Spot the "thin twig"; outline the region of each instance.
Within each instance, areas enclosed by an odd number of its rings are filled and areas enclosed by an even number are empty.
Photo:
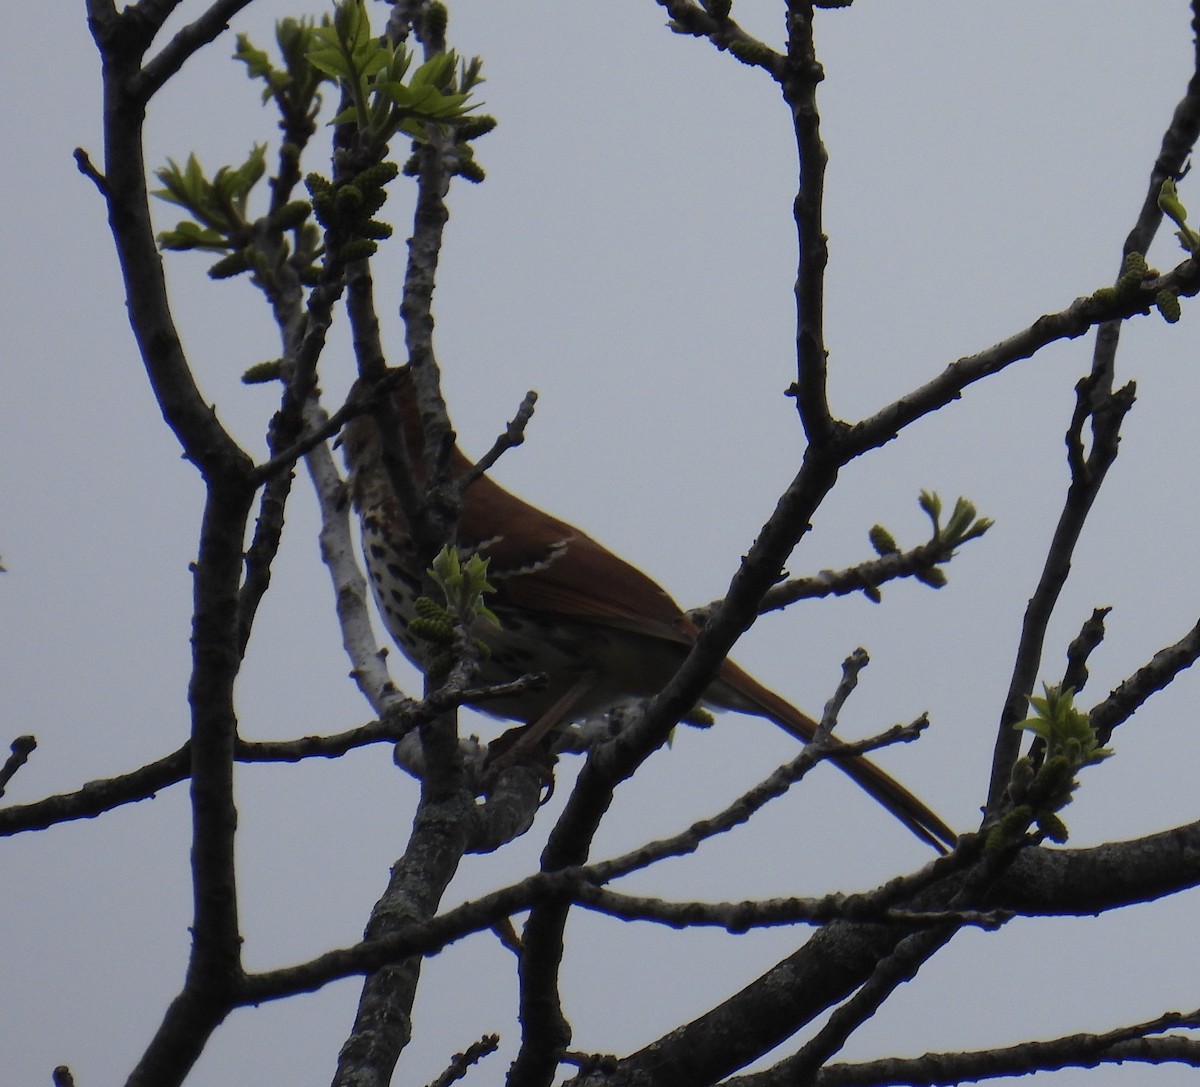
[[[812,5],[791,0],[788,4],[787,25],[788,30],[787,57],[778,82],[791,113],[801,181],[793,205],[799,257],[794,289],[796,314],[796,380],[788,393],[794,396],[804,431],[811,445],[819,448],[829,444],[836,432],[828,401],[827,370],[828,355],[824,337],[824,281],[828,258],[828,246],[823,224],[824,182],[828,155],[820,134],[820,117],[815,90],[825,75],[815,53]]]
[[[820,925],[838,919],[850,919],[870,923],[895,924],[911,928],[929,927],[946,923],[995,930],[1012,919],[1012,912],[1004,910],[922,910],[891,909],[872,894],[853,895],[833,894],[818,898],[795,897],[725,902],[693,901],[667,901],[659,897],[632,895],[580,882],[573,892],[574,901],[587,909],[623,920],[652,922],[678,929],[708,927],[721,928],[736,936],[752,929],[794,926],[800,924]]]
[[[1105,619],[1112,609],[1109,607],[1094,609],[1091,615],[1083,624],[1078,635],[1068,646],[1067,655],[1067,663],[1061,684],[1062,690],[1070,690],[1078,693],[1085,688],[1088,677],[1087,662],[1091,654],[1101,643],[1105,635]]]
[[[498,1048],[500,1039],[498,1034],[485,1035],[463,1052],[455,1054],[446,1069],[430,1083],[429,1087],[448,1087],[464,1077],[471,1067]]]
[[[1180,672],[1190,667],[1200,658],[1200,622],[1175,643],[1158,651],[1153,658],[1116,687],[1107,698],[1092,708],[1090,715],[1091,724],[1101,745],[1106,744],[1115,728],[1126,720],[1153,694],[1169,685]]]
[[[15,738],[10,745],[10,755],[0,769],[0,798],[4,795],[6,786],[21,766],[25,764],[29,756],[37,746],[36,738],[31,735],[22,735]]]
[[[524,433],[533,415],[538,395],[536,391],[530,390],[526,394],[514,417],[484,456],[457,480],[460,491],[464,491],[491,468],[505,452],[524,443]]]
[[[821,748],[829,743],[844,705],[856,687],[860,673],[869,664],[869,656],[864,648],[860,647],[855,650],[843,661],[842,676],[833,694],[824,706],[819,724],[811,742]]]
[[[144,104],[173,76],[179,71],[190,57],[230,28],[229,23],[233,16],[250,4],[254,0],[216,0],[209,9],[192,22],[183,27],[158,54],[145,63],[140,74],[130,88],[137,100]]]
[[[747,32],[727,15],[719,16],[691,0],[656,0],[671,16],[670,28],[677,33],[707,38],[720,51],[728,51],[744,64],[761,68],[778,80],[785,63],[783,56]]]
[[[1187,1014],[1169,1013],[1150,1021],[1097,1034],[1079,1033],[1044,1041],[1031,1041],[1008,1047],[962,1052],[934,1052],[915,1058],[899,1058],[857,1063],[839,1063],[826,1066],[820,1076],[821,1087],[843,1087],[872,1083],[960,1083],[1002,1077],[1030,1075],[1041,1070],[1048,1072],[1069,1067],[1090,1067],[1134,1061],[1149,1063],[1179,1062],[1200,1068],[1200,1042],[1176,1036],[1154,1039],[1148,1036],[1169,1030],[1200,1027],[1200,1017],[1194,1012]],[[765,1087],[778,1079],[769,1072],[761,1076],[745,1076],[729,1081],[731,1087]]]
[[[319,445],[340,432],[345,423],[366,411],[364,404],[357,398],[352,396],[321,425],[309,429],[291,445],[255,467],[254,472],[257,478],[266,480],[292,467],[298,459],[308,454]]]
[[[609,860],[595,862],[583,869],[592,882],[605,883],[649,867],[663,859],[688,855],[696,851],[705,841],[743,825],[768,803],[784,795],[814,767],[824,760],[857,757],[895,744],[915,740],[928,723],[923,717],[907,725],[896,725],[875,736],[856,741],[842,741],[835,746],[808,743],[796,757],[779,767],[766,778],[747,790],[715,815],[696,821],[679,833],[646,844]],[[944,867],[938,870],[939,878],[946,873]]]
[[[103,198],[107,199],[109,194],[107,180],[103,174],[95,167],[86,151],[81,147],[77,147],[74,152],[74,156],[79,172],[92,181]]]
[[[1078,441],[1085,420],[1092,423],[1093,435],[1091,451],[1084,460],[1070,454],[1071,480],[1036,589],[1027,604],[1008,690],[996,733],[987,806],[988,813],[994,817],[1006,802],[1008,784],[1020,751],[1021,733],[1012,726],[1024,718],[1042,660],[1046,632],[1069,572],[1073,555],[1097,495],[1118,452],[1119,427],[1134,401],[1134,387],[1128,384],[1097,404],[1092,394],[1092,378],[1080,382],[1076,389],[1076,405],[1067,439],[1068,450]]]

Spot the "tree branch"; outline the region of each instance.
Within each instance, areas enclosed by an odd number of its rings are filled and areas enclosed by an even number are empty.
[[[15,738],[10,745],[10,754],[0,769],[0,797],[2,797],[8,784],[17,772],[27,761],[29,756],[37,748],[37,742],[35,737],[31,735],[22,735]]]
[[[1007,1076],[1019,1076],[1071,1067],[1095,1067],[1132,1061],[1147,1063],[1177,1062],[1200,1068],[1200,1042],[1176,1036],[1154,1039],[1147,1036],[1171,1029],[1200,1027],[1200,1014],[1169,1013],[1150,1021],[1099,1034],[1077,1033],[1046,1041],[1031,1041],[1009,1047],[970,1052],[928,1053],[914,1059],[891,1059],[853,1064],[832,1064],[823,1069],[813,1083],[819,1087],[853,1087],[882,1084],[909,1084],[914,1085],[957,1084]],[[730,1087],[780,1087],[791,1082],[782,1071],[774,1071],[730,1080]]]
[[[1105,620],[1112,608],[1105,607],[1094,609],[1091,616],[1084,622],[1078,635],[1070,644],[1067,651],[1067,663],[1060,686],[1064,690],[1070,690],[1077,693],[1084,689],[1088,678],[1087,661],[1091,654],[1103,640],[1105,633]]]
[[[677,33],[707,38],[720,51],[728,51],[744,64],[762,68],[778,81],[786,59],[760,40],[749,34],[728,16],[728,8],[722,13],[718,4],[701,5],[688,0],[655,0],[671,16],[669,27]]]
[[[1179,673],[1194,664],[1200,654],[1200,621],[1183,638],[1155,654],[1152,659],[1114,689],[1107,698],[1091,710],[1091,722],[1101,745],[1107,743],[1114,729],[1126,720],[1153,694],[1169,685]]]
[[[1021,733],[1013,727],[1027,715],[1028,699],[1033,692],[1042,658],[1046,632],[1071,566],[1071,560],[1098,492],[1118,452],[1119,428],[1135,397],[1132,383],[1098,401],[1093,394],[1097,379],[1090,377],[1079,382],[1076,388],[1076,406],[1067,438],[1068,451],[1079,446],[1084,422],[1091,421],[1093,434],[1092,447],[1086,458],[1070,454],[1071,480],[1037,586],[1027,605],[1009,687],[997,729],[986,810],[989,817],[995,817],[1007,801],[1007,788],[1020,751]]]
[[[782,796],[822,761],[865,754],[898,743],[915,739],[928,724],[923,718],[910,725],[897,725],[878,736],[858,741],[841,741],[836,749],[831,745],[814,742],[807,744],[796,757],[778,768],[765,779],[748,790],[715,815],[695,822],[678,834],[646,844],[615,858],[595,863],[586,869],[597,882],[606,883],[646,868],[664,859],[689,855],[697,850],[707,840],[744,824],[769,802]],[[945,873],[938,868],[938,878]]]
[[[147,103],[162,86],[181,69],[189,58],[228,29],[228,21],[254,0],[217,0],[201,16],[180,30],[158,54],[146,62],[139,76],[131,83],[130,90],[135,99],[143,104]],[[178,0],[173,0],[169,7],[174,7]]]
[[[446,1070],[430,1083],[429,1087],[447,1087],[465,1077],[472,1067],[497,1049],[499,1044],[499,1036],[495,1034],[484,1035],[464,1052],[455,1054]]]
[[[94,11],[106,7],[97,0],[90,0],[93,30],[104,60],[104,106],[105,180],[110,223],[124,281],[129,319],[153,390],[166,421],[179,440],[186,457],[198,466],[207,481],[225,476],[246,483],[251,466],[250,460],[218,422],[198,389],[172,317],[149,210],[142,136],[145,109],[130,87],[138,75],[138,29],[134,7],[125,10],[114,25],[110,19],[98,24]]]
[[[982,909],[1011,911],[1030,916],[1088,916],[1173,894],[1200,884],[1200,826],[1199,822],[1136,840],[1086,849],[1027,848],[1018,853],[1006,873],[981,898]],[[537,874],[422,922],[410,921],[389,936],[328,952],[298,965],[246,976],[238,1004],[254,1004],[316,989],[347,976],[366,973],[414,955],[428,955],[541,902],[567,900],[578,886],[596,886],[602,875],[590,866]],[[735,999],[756,1013],[737,1022],[776,1029],[783,1007],[772,1004],[781,990],[791,1000],[828,992],[820,959],[831,953],[837,964],[829,979],[834,988],[847,978],[854,989],[868,974],[854,978],[855,970],[871,971],[880,959],[889,933],[897,939],[905,934],[898,925],[876,925],[838,919],[818,932],[804,947],[748,987]],[[948,899],[970,876],[951,855],[930,863],[946,876],[937,895]],[[702,1020],[677,1032],[685,1056],[691,1043],[718,1044],[714,1035],[704,1033]],[[807,993],[792,987],[795,978],[811,978],[812,985]],[[635,1053],[621,1075],[637,1073],[640,1058]],[[703,1052],[693,1067],[706,1070]],[[632,1081],[618,1078],[607,1081],[614,1087]],[[891,896],[889,883],[874,894]],[[967,912],[953,911],[948,916],[969,916]],[[769,1013],[769,1022],[762,1020],[758,1012]],[[917,898],[926,898],[935,891],[926,890]],[[709,1082],[697,1073],[696,1083]],[[665,1038],[650,1049],[665,1045]]]
[[[826,445],[834,434],[834,425],[827,398],[827,351],[824,339],[824,275],[828,260],[828,248],[823,226],[824,179],[828,156],[820,135],[820,119],[815,90],[825,75],[815,53],[812,4],[801,0],[789,0],[787,18],[787,57],[778,81],[791,114],[798,157],[799,177],[793,212],[797,231],[799,262],[795,284],[797,380],[788,392],[794,396],[805,433],[811,445]]]
[[[441,391],[433,344],[432,298],[448,209],[444,203],[453,171],[454,143],[438,125],[428,125],[416,153],[419,163],[417,199],[400,311],[405,327],[406,348],[425,439],[426,491],[421,502],[413,502],[412,473],[392,470],[407,457],[403,428],[389,397],[383,397],[375,409],[389,474],[398,480],[397,490],[419,554],[430,560],[444,544],[454,539],[460,508],[457,491],[448,483],[453,436]],[[475,800],[467,782],[453,713],[424,722],[419,730],[423,767],[421,795],[409,843],[367,925],[369,938],[391,933],[408,919],[432,916],[474,835]],[[410,1014],[422,961],[414,956],[371,974],[365,982],[354,1027],[339,1056],[335,1087],[388,1087],[396,1060],[411,1036]],[[364,268],[354,278],[348,305],[362,377],[375,376],[383,364],[369,282]],[[425,3],[408,5],[408,26],[419,36],[436,22],[425,18]],[[439,35],[424,42],[427,57],[446,49]],[[404,34],[403,19],[393,18],[388,25],[389,34]]]
[[[504,433],[497,437],[492,446],[458,481],[460,492],[464,492],[473,483],[489,471],[504,453],[523,444],[525,430],[533,415],[538,395],[535,391],[530,390],[525,396],[515,416],[507,425]]]
[[[1010,911],[938,910],[923,912],[888,908],[877,901],[875,894],[852,895],[832,894],[816,900],[796,897],[722,902],[694,901],[668,901],[658,897],[631,895],[580,882],[572,893],[573,901],[586,908],[624,921],[648,921],[679,929],[698,927],[717,927],[735,935],[759,928],[828,923],[839,918],[878,923],[894,923],[908,928],[949,924],[996,929],[1013,917]]]

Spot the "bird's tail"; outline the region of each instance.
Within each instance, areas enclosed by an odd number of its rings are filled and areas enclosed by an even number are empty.
[[[918,837],[943,853],[955,844],[957,834],[916,795],[860,754],[833,759],[836,765]],[[726,661],[720,678],[706,693],[705,701],[716,706],[764,716],[805,744],[812,739],[818,727],[815,721],[754,679],[731,661]],[[835,751],[841,742],[831,738]]]

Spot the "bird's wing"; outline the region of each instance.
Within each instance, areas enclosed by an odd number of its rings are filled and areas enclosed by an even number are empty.
[[[571,525],[532,507],[485,476],[471,485],[459,529],[460,544],[475,549],[490,560],[489,577],[496,588],[494,603],[605,623],[684,644],[692,642],[695,630],[687,621],[677,603],[655,581]]]

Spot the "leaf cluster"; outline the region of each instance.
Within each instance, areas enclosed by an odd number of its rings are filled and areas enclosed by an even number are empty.
[[[439,603],[426,596],[419,597],[415,603],[417,615],[409,624],[410,632],[430,645],[434,657],[426,672],[434,679],[445,678],[457,658],[456,637],[458,628],[470,630],[477,619],[499,628],[499,619],[484,602],[485,594],[496,590],[488,580],[489,560],[473,553],[464,561],[455,547],[445,545],[427,572],[441,591],[445,603]],[[485,658],[489,651],[486,642],[473,638],[474,650]]]
[[[329,74],[311,61],[310,54],[313,48],[316,25],[311,19],[296,19],[288,17],[276,23],[276,40],[283,63],[282,69],[274,66],[266,52],[257,48],[246,34],[238,34],[234,58],[246,64],[250,78],[262,80],[266,84],[262,93],[262,102],[274,100],[284,118],[306,118],[314,121],[321,107],[320,83],[332,80]],[[330,23],[329,16],[323,16],[320,26],[325,29]]]
[[[260,228],[269,228],[275,235],[294,230],[297,254],[301,265],[310,264],[317,254],[320,236],[307,222],[312,210],[308,200],[288,201],[268,219],[252,221],[247,217],[249,194],[265,172],[266,144],[256,144],[240,167],[223,166],[209,179],[194,153],[189,155],[185,167],[168,158],[168,166],[154,172],[164,187],[153,191],[151,195],[186,208],[194,218],[182,220],[173,228],[157,235],[161,248],[173,250],[201,250],[226,254],[209,268],[209,275],[216,279],[227,278],[249,270],[266,276],[271,262],[253,241]],[[291,250],[283,243],[276,250],[276,261],[286,260]]]
[[[928,565],[914,571],[911,575],[933,588],[943,588],[947,583],[947,576],[940,566],[951,559],[962,544],[986,533],[994,523],[990,518],[978,517],[976,508],[970,500],[960,496],[956,501],[947,523],[943,526],[941,520],[943,509],[942,501],[938,493],[922,490],[919,499],[920,507],[930,519],[932,526],[931,537],[924,547],[931,557]],[[900,554],[900,549],[891,532],[881,524],[876,524],[868,532],[870,543],[880,558]]]
[[[1100,745],[1088,713],[1075,709],[1072,689],[1044,685],[1044,695],[1029,698],[1035,714],[1014,725],[1017,729],[1032,732],[1040,742],[1041,766],[1030,756],[1024,756],[1016,763],[1009,785],[1009,795],[1015,805],[993,830],[988,841],[988,847],[994,849],[1013,844],[1021,838],[1030,825],[1036,823],[1040,832],[1051,841],[1061,843],[1067,841],[1068,831],[1058,813],[1069,803],[1078,784],[1076,775],[1084,767],[1096,764],[1111,756],[1113,751]]]
[[[1158,278],[1161,274],[1158,269],[1150,267],[1142,253],[1135,251],[1126,254],[1123,262],[1122,271],[1114,286],[1101,288],[1093,293],[1092,298],[1106,304],[1124,304],[1136,299],[1147,282]],[[1154,305],[1167,323],[1175,323],[1182,317],[1178,290],[1167,286],[1155,294]],[[1177,236],[1184,242],[1184,236],[1181,231]],[[1180,204],[1181,216],[1187,217]],[[1149,306],[1144,306],[1144,312],[1149,312]]]
[[[413,57],[404,44],[373,36],[363,0],[348,0],[336,6],[332,22],[313,28],[313,45],[307,55],[309,62],[329,77],[337,81],[349,103],[333,120],[334,124],[354,124],[361,139],[370,146],[381,148],[399,131],[420,142],[426,139],[426,123],[448,124],[461,120],[473,106],[467,104],[470,96],[468,82],[468,67],[464,67],[462,81],[456,81],[457,54],[453,51],[437,53],[414,70],[405,82]],[[479,82],[479,68],[477,60],[470,65],[471,82]]]
[[[239,167],[223,166],[209,179],[195,154],[191,154],[182,168],[174,159],[168,159],[168,166],[154,171],[164,188],[153,190],[152,195],[182,207],[191,213],[196,221],[181,221],[175,229],[159,234],[159,244],[166,249],[179,250],[200,249],[212,251],[227,251],[248,235],[250,225],[245,215],[249,193],[265,172],[266,144],[255,144],[246,160]]]
[[[387,200],[386,185],[398,175],[400,169],[395,163],[386,161],[373,165],[351,177],[346,177],[334,182],[315,172],[305,177],[305,184],[310,194],[316,219],[328,231],[336,232],[339,239],[337,250],[339,258],[345,262],[368,257],[375,253],[378,241],[391,237],[392,226],[373,217]]]
[[[250,78],[264,82],[263,101],[274,101],[294,142],[285,143],[280,154],[297,180],[296,164],[321,104],[319,89],[323,81],[337,84],[347,105],[330,123],[353,129],[357,169],[339,167],[336,181],[311,172],[305,180],[311,199],[285,202],[268,218],[251,221],[246,212],[250,192],[265,172],[265,145],[256,145],[243,165],[221,167],[210,180],[193,154],[182,168],[173,160],[155,173],[164,186],[153,195],[186,208],[194,218],[158,235],[161,247],[176,250],[200,249],[225,254],[208,271],[216,279],[253,271],[265,280],[273,268],[290,258],[291,248],[281,235],[294,230],[295,265],[303,282],[313,286],[321,274],[315,262],[329,249],[342,264],[374,255],[378,241],[392,236],[392,226],[373,217],[386,200],[385,185],[401,171],[394,163],[383,161],[389,139],[401,132],[419,143],[428,140],[428,125],[437,124],[454,129],[454,172],[474,182],[484,179],[468,142],[495,128],[495,119],[484,115],[468,116],[471,90],[482,81],[480,59],[460,62],[454,52],[438,53],[409,73],[414,58],[404,45],[373,36],[363,0],[346,0],[318,23],[305,19],[282,19],[275,27],[282,67],[243,34],[238,36],[234,58],[245,64]],[[313,212],[320,226],[333,233],[332,245],[307,219]],[[263,230],[273,237],[269,257],[260,243]]]
[[[476,619],[481,619],[496,627],[500,626],[498,618],[484,603],[484,595],[496,590],[488,580],[489,560],[473,552],[464,562],[455,546],[447,545],[439,553],[428,572],[443,593],[447,610],[459,621],[470,627]]]
[[[992,519],[977,517],[976,506],[963,496],[958,498],[945,526],[940,523],[943,509],[942,501],[936,492],[922,491],[919,498],[919,505],[929,518],[932,525],[931,542],[936,542],[952,550],[962,544],[987,532],[994,523]]]

